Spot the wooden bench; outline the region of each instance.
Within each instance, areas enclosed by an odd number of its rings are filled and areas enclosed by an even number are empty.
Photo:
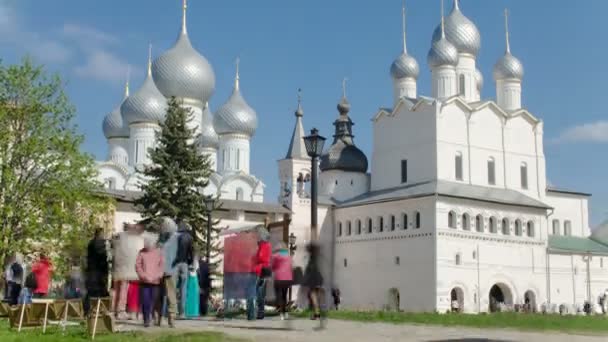
[[[115,333],[115,324],[114,319],[111,314],[111,300],[110,296],[105,298],[91,298],[90,301],[92,311],[87,319],[87,329],[93,340],[97,333]]]

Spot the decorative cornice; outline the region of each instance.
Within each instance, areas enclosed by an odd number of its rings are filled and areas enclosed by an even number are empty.
[[[375,236],[368,238],[364,238],[371,234],[367,233],[359,235],[353,235],[345,237],[338,237],[336,243],[337,244],[346,244],[368,242],[372,241],[393,240],[398,240],[411,239],[424,238],[433,236],[433,233],[421,233],[403,234],[387,236]]]
[[[445,236],[458,238],[472,240],[477,240],[493,242],[508,243],[512,243],[516,244],[525,245],[544,246],[546,245],[544,241],[525,240],[516,238],[512,238],[496,237],[478,234],[472,233],[468,234],[459,232],[449,232],[441,231],[436,234],[439,236]]]

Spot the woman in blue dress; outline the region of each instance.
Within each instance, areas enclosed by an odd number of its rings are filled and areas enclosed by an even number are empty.
[[[194,261],[190,268],[187,281],[186,298],[186,318],[195,318],[200,316],[200,308],[199,304],[200,298],[200,292],[199,288],[197,272],[198,268],[198,262],[196,258],[194,258]]]

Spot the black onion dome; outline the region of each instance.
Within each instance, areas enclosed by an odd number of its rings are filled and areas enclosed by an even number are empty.
[[[335,129],[334,141],[325,153],[321,156],[320,163],[320,167],[321,171],[336,170],[345,171],[366,173],[368,168],[368,161],[366,156],[360,149],[356,147],[353,141],[352,127],[354,124],[348,115],[350,109],[350,105],[344,97],[338,106],[340,114],[338,118],[334,123]]]

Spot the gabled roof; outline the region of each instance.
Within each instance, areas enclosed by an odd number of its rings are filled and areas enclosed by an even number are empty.
[[[576,254],[608,255],[608,245],[601,243],[589,238],[570,236],[560,236],[550,235],[548,241],[548,246],[549,252],[557,253]]]
[[[349,207],[377,203],[432,196],[436,195],[446,197],[467,199],[500,204],[534,208],[546,210],[552,207],[542,202],[517,191],[508,189],[482,186],[439,180],[418,183],[369,192],[343,202],[337,203],[337,207]]]

